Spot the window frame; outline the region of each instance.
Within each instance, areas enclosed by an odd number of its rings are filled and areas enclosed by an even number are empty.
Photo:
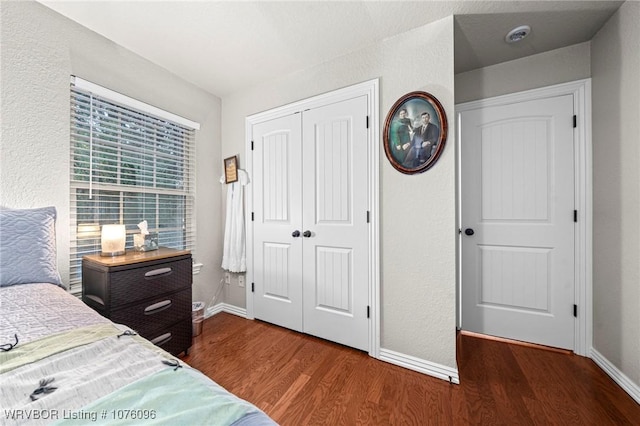
[[[82,289],[81,266],[82,256],[100,252],[100,226],[107,223],[125,224],[127,228],[127,250],[132,248],[132,235],[139,232],[137,224],[144,219],[148,220],[150,232],[158,232],[160,245],[189,250],[194,254],[196,241],[195,202],[195,132],[200,128],[199,124],[72,75],[70,90],[70,204],[69,291],[79,296]],[[177,212],[173,218],[165,216],[166,221],[162,221],[163,204],[172,206],[171,212]],[[140,207],[147,217],[131,218],[139,213]],[[175,198],[175,203],[163,203],[163,199]],[[151,193],[155,199],[151,204],[146,199]],[[98,158],[103,164],[93,169]],[[108,205],[112,206],[111,213],[106,210]],[[172,241],[166,238],[178,234]],[[145,212],[147,205],[154,206]]]

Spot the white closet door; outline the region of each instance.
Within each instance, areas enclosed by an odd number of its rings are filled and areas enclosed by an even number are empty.
[[[291,235],[296,230],[301,233],[302,217],[302,198],[301,161],[302,155],[300,114],[295,114],[253,125],[254,150],[252,183],[254,214],[253,229],[254,292],[254,317],[294,330],[302,331],[302,236],[295,237]]]
[[[308,236],[303,236],[303,276],[304,288],[303,329],[307,333],[363,350],[368,350],[368,328],[367,307],[369,298],[368,287],[369,226],[367,222],[368,196],[368,157],[367,100],[366,95],[352,99],[303,112],[303,228]]]
[[[368,96],[361,96],[257,124],[252,127],[254,145],[253,156],[253,219],[254,316],[259,319],[363,350],[369,350],[369,321],[368,317],[370,256],[368,213],[368,168],[370,151],[367,124]]]
[[[467,111],[460,114],[461,137],[462,253],[462,328],[466,330],[562,348],[574,349],[574,323],[573,310],[575,286],[574,269],[574,209],[573,96],[567,95]]]

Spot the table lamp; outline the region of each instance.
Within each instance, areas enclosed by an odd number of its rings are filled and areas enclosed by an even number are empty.
[[[101,235],[101,256],[109,257],[121,255],[125,254],[126,229],[125,225],[113,224],[103,225]]]

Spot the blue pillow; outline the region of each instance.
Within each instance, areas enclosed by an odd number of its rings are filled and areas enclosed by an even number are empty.
[[[51,283],[62,286],[62,282],[57,267],[55,227],[56,215],[56,207],[45,207],[36,209],[12,210],[14,209],[0,210],[0,286],[7,286],[28,283]]]

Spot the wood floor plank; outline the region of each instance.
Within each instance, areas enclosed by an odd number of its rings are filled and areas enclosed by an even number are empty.
[[[202,334],[194,338],[190,354],[182,359],[204,373],[228,390],[258,406],[283,426],[316,425],[463,425],[639,425],[640,406],[605,374],[592,360],[575,355],[465,335],[457,335],[457,357],[460,385],[455,385],[439,379],[371,358],[366,353],[259,321],[252,321],[222,312],[204,321]]]

